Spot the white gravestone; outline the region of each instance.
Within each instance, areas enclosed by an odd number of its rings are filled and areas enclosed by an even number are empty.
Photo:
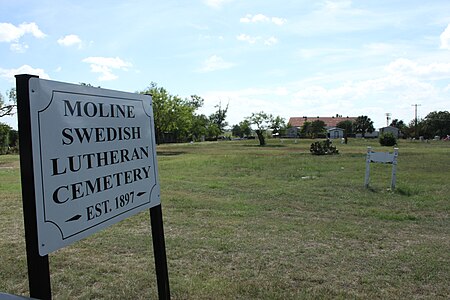
[[[370,178],[370,163],[379,163],[392,164],[391,190],[395,189],[396,181],[396,171],[398,152],[398,148],[394,148],[394,153],[384,152],[373,152],[371,147],[368,147],[367,151],[366,162],[365,185],[366,189],[368,187]]]

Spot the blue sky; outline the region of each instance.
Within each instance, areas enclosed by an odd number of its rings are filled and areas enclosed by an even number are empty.
[[[4,96],[6,91],[15,85],[14,74],[31,73],[47,79],[75,83],[83,82],[106,88],[132,92],[143,90],[153,81],[164,87],[172,94],[184,97],[196,94],[205,98],[205,104],[200,112],[209,115],[221,101],[223,107],[229,102],[228,121],[230,125],[236,124],[254,112],[264,111],[288,119],[295,116],[352,116],[367,115],[374,121],[377,128],[386,125],[386,112],[409,123],[414,117],[414,104],[420,104],[418,111],[419,118],[434,110],[450,110],[450,1],[418,1],[366,0],[318,1],[208,0],[186,1],[103,0],[51,1],[0,0],[0,91]],[[15,118],[2,118],[0,121],[16,126]]]

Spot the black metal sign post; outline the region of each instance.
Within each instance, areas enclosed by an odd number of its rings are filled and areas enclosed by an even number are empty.
[[[168,272],[166,255],[164,233],[163,228],[163,224],[161,204],[151,208],[150,209],[150,213],[153,245],[155,262],[155,268],[156,272],[158,289],[158,293],[159,299],[164,300],[170,299],[170,293]]]
[[[37,195],[46,200],[49,196],[42,196],[43,192],[39,190],[41,185],[54,184],[51,180],[44,181],[42,173],[48,176],[48,172],[43,172],[42,165],[34,163],[48,162],[47,152],[42,151],[41,147],[35,145],[37,136],[41,139],[52,135],[47,131],[52,132],[53,127],[59,130],[59,126],[55,127],[53,123],[39,122],[40,118],[35,116],[37,110],[45,120],[56,118],[59,111],[50,104],[63,103],[53,98],[43,110],[35,105],[44,103],[41,98],[35,96],[42,90],[55,92],[58,87],[63,89],[57,93],[65,93],[70,96],[69,90],[76,94],[82,99],[84,94],[86,99],[93,95],[78,93],[78,86],[37,79],[39,76],[27,75],[16,75],[16,81],[18,112],[18,117],[22,194],[25,231],[29,285],[31,298],[46,299],[51,299],[51,286],[48,253],[71,243],[71,240],[65,241],[59,240],[53,235],[48,235],[41,219],[43,209],[42,204],[55,204],[37,202]],[[153,148],[152,156],[148,156],[148,150],[144,151],[151,160],[149,166],[143,170],[147,177],[140,175],[141,169],[131,169],[135,174],[139,173],[136,178],[143,179],[149,178],[150,170],[154,170],[153,179],[146,181],[151,183],[150,190],[150,196],[134,202],[137,206],[126,211],[120,209],[131,202],[119,201],[124,195],[116,196],[116,206],[110,205],[107,211],[107,199],[100,215],[93,215],[94,204],[98,212],[99,203],[95,204],[88,203],[87,216],[83,219],[84,223],[79,223],[82,229],[87,225],[87,221],[91,221],[103,214],[111,214],[114,208],[114,217],[123,219],[136,213],[137,209],[142,209],[150,207],[150,213],[157,282],[159,299],[165,300],[170,298],[169,281],[163,228],[162,211],[159,196],[159,184],[157,180],[156,154],[154,136],[150,134],[147,141]],[[108,90],[99,90],[97,96],[114,100],[139,101],[142,105],[142,111],[137,119],[134,109],[141,106],[128,105],[128,117],[134,120],[136,140],[141,141],[141,126],[148,129],[146,120],[153,117],[151,102],[142,95],[138,96],[134,95],[130,96],[126,93]],[[70,221],[80,219],[81,214],[71,208],[64,207],[60,212],[74,214],[76,218],[72,217]],[[59,173],[58,168],[53,165],[53,175],[65,174],[65,172]],[[103,223],[107,226],[114,224],[118,218],[109,222],[107,218]],[[70,111],[73,115],[76,111],[81,114],[81,106],[78,112],[74,105]],[[86,102],[94,108],[93,112],[97,112],[95,102]],[[87,116],[93,118],[95,114],[89,115],[88,106],[84,107]],[[46,135],[40,135],[36,128],[46,131]],[[48,206],[46,212],[53,212],[54,206]],[[140,185],[136,183],[135,187],[144,189],[145,184]],[[142,196],[147,192],[137,192],[136,196]],[[115,112],[111,111],[111,118],[118,116]],[[92,233],[88,232],[83,236],[77,237],[78,240]],[[66,104],[70,105],[70,100],[64,100]],[[60,221],[51,224],[62,225]],[[67,201],[61,202],[57,199],[58,204],[63,204]],[[51,144],[52,138],[45,140]],[[65,150],[57,148],[58,153]],[[63,229],[73,230],[70,226]],[[150,133],[154,131],[151,124]],[[77,105],[81,104],[81,100],[78,100]],[[49,241],[55,242],[49,246]],[[124,170],[130,174],[131,170]],[[100,226],[94,230],[101,230]],[[53,193],[53,201],[55,198],[55,193]],[[125,109],[122,116],[125,117]],[[47,126],[44,130],[42,126]],[[80,232],[84,231],[77,228]],[[110,115],[102,115],[106,117]]]
[[[32,152],[31,129],[29,86],[29,82],[30,78],[39,76],[25,75],[17,75],[16,78],[17,103],[18,107],[18,126],[19,130],[20,158],[21,179],[25,234],[29,283],[30,297],[41,299],[51,299],[51,287],[49,266],[48,255],[42,256],[39,255],[38,245],[36,207],[35,197],[33,161]]]
[[[158,293],[159,299],[164,300],[170,299],[170,292],[168,272],[165,242],[163,226],[162,210],[161,205],[157,205],[157,206],[150,208],[150,217],[152,233],[153,248],[154,252],[155,266],[155,270],[157,278]],[[150,96],[150,94],[146,94]]]

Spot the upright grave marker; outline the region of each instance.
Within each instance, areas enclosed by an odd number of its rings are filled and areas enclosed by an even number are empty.
[[[164,286],[166,297],[160,293],[160,298],[168,298],[168,280],[160,202],[160,190],[158,178],[151,98],[147,95],[134,94],[45,80],[29,75],[17,75],[17,81],[22,183],[31,297],[50,298],[50,283],[42,282],[42,278],[49,278],[49,275],[35,274],[40,267],[48,270],[48,254],[94,233],[145,209],[151,210],[155,257],[157,265],[157,274],[162,267],[163,280],[158,276],[158,290],[162,291],[160,283]],[[47,286],[44,290],[35,286]]]
[[[366,164],[365,183],[365,187],[368,188],[370,177],[370,163],[374,162],[375,163],[383,163],[392,164],[391,190],[395,189],[396,181],[396,172],[398,152],[398,148],[394,148],[394,153],[384,152],[373,152],[371,147],[367,148]]]

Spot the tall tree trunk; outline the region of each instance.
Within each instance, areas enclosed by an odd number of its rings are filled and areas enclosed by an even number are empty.
[[[266,144],[264,136],[262,131],[260,130],[256,130],[256,133],[258,137],[260,144],[260,146],[265,146]]]

